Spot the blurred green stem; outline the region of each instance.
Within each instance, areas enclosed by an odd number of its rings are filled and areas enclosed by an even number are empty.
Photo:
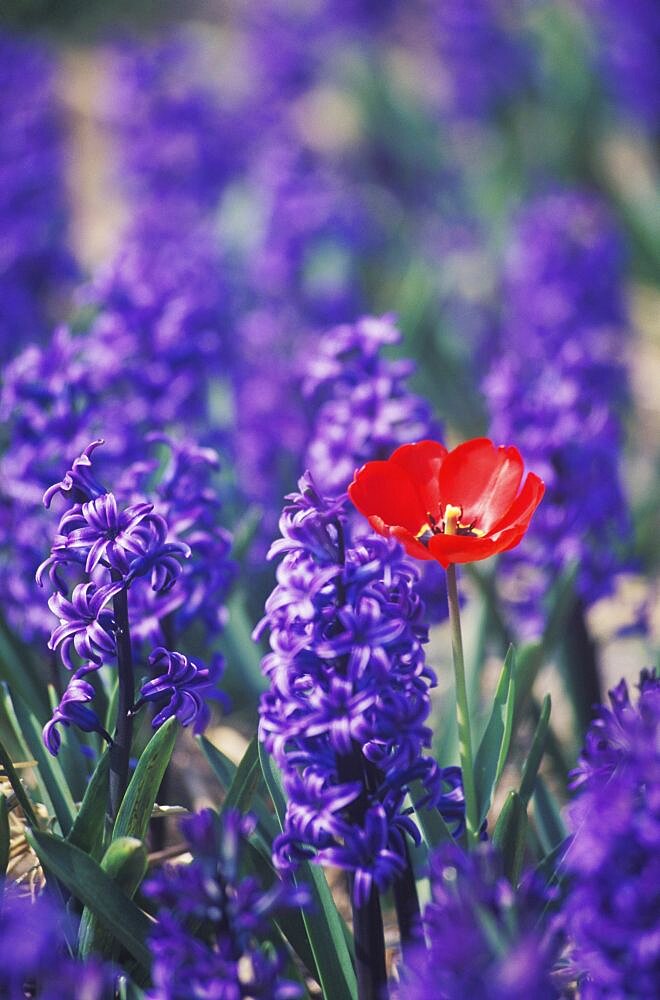
[[[456,568],[455,564],[450,564],[446,569],[447,588],[456,694],[457,718],[460,759],[465,802],[467,839],[468,849],[476,844],[478,837],[478,823],[472,745],[463,646],[461,628]]]

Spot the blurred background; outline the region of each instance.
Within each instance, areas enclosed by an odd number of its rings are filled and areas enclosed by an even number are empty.
[[[96,434],[107,438],[107,473],[117,490],[130,463],[144,458],[151,435],[163,433],[219,451],[220,464],[204,487],[222,500],[213,523],[233,535],[232,568],[218,574],[218,549],[212,549],[196,601],[176,610],[178,631],[200,656],[223,650],[236,712],[218,735],[229,756],[255,723],[260,651],[249,639],[275,578],[265,559],[284,498],[308,465],[327,493],[342,492],[354,467],[434,428],[451,444],[480,433],[517,446],[549,487],[538,521],[521,551],[464,577],[474,699],[487,698],[506,642],[513,638],[538,659],[534,685],[555,695],[556,764],[560,772],[571,764],[594,702],[623,674],[632,679],[656,658],[659,638],[660,304],[660,6],[652,0],[261,0],[198,3],[4,0],[0,17],[0,356],[3,361],[0,574],[4,595],[3,648],[39,659],[53,622],[33,573],[50,548],[56,519],[41,508],[41,493]],[[424,579],[433,634],[428,658],[441,677],[436,700],[441,718],[449,682],[449,644],[438,594],[443,582]],[[439,728],[442,763],[453,759],[451,714]],[[346,330],[362,316],[388,314],[380,327]]]

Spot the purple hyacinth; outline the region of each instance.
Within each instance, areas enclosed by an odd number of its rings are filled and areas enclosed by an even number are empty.
[[[436,680],[424,661],[423,645],[427,640],[421,601],[415,592],[416,573],[397,544],[376,536],[352,540],[346,521],[346,499],[322,498],[307,473],[280,518],[282,538],[273,544],[270,556],[285,554],[277,572],[278,584],[266,603],[266,615],[255,634],[269,628],[271,651],[263,660],[263,669],[271,684],[260,705],[260,736],[282,770],[287,794],[287,811],[284,832],[274,843],[275,862],[286,871],[295,867],[299,859],[312,856],[318,863],[339,865],[353,874],[353,899],[358,908],[366,903],[374,886],[385,891],[406,867],[406,834],[417,840],[419,831],[402,803],[413,781],[426,788],[426,799],[443,807],[443,782],[452,785],[453,775],[445,775],[423,750],[430,744],[428,689]]]
[[[305,887],[296,888],[277,881],[267,891],[254,877],[241,875],[244,840],[254,831],[254,819],[231,809],[220,817],[208,808],[183,821],[181,826],[193,857],[191,864],[166,867],[152,875],[144,884],[143,891],[158,906],[157,919],[150,940],[154,1000],[201,1000],[209,996],[233,998],[248,996],[258,1000],[292,1000],[302,994],[302,990],[283,975],[288,956],[278,949],[263,947],[273,934],[273,918],[281,911],[307,905],[310,895]]]
[[[106,606],[123,588],[123,582],[108,583],[99,587],[95,582],[79,582],[74,588],[70,599],[58,591],[49,598],[48,606],[61,623],[53,630],[48,644],[50,649],[59,650],[62,661],[69,670],[77,669],[71,657],[74,651],[84,661],[90,661],[99,666],[113,656],[116,650],[114,613]]]
[[[66,289],[76,271],[65,241],[67,215],[62,119],[56,92],[55,67],[50,53],[37,41],[0,31],[0,119],[2,123],[0,138],[0,297],[0,360],[4,361],[27,341],[44,339],[57,312],[57,301],[66,297]]]
[[[181,33],[173,34],[154,43],[126,42],[111,52],[113,75],[111,90],[107,98],[108,113],[116,128],[123,168],[123,179],[127,177],[137,199],[152,198],[159,203],[183,200],[199,208],[213,208],[224,185],[242,164],[251,123],[241,116],[240,101],[233,109],[226,97],[222,102],[217,90],[200,71],[205,59],[204,46]]]
[[[307,446],[306,463],[321,491],[330,494],[340,494],[345,490],[357,469],[367,461],[389,458],[396,447],[414,440],[443,438],[443,431],[428,402],[408,388],[407,381],[414,371],[414,364],[406,359],[394,359],[384,356],[384,349],[400,344],[401,334],[392,315],[379,317],[364,316],[353,324],[345,324],[331,329],[319,342],[307,363],[302,391],[315,408],[314,424]],[[429,563],[422,568],[418,586],[430,620],[439,621],[447,617],[445,574],[437,564]]]
[[[621,768],[626,766],[634,757],[636,750],[646,742],[652,745],[658,726],[660,715],[660,679],[654,674],[646,670],[640,675],[639,696],[636,706],[631,702],[627,685],[624,679],[609,693],[611,707],[598,706],[595,718],[585,737],[585,743],[577,766],[571,774],[571,789],[581,791],[607,781]]]
[[[82,661],[51,721],[44,728],[44,740],[51,753],[58,753],[60,741],[56,726],[59,722],[78,724],[84,731],[102,730],[91,709],[84,706],[94,694],[93,688],[80,677],[116,658],[123,700],[118,726],[124,725],[125,754],[130,750],[130,733],[134,693],[133,668],[133,645],[130,632],[129,599],[149,589],[161,599],[172,591],[181,576],[181,559],[190,556],[190,548],[180,541],[169,541],[169,527],[164,517],[154,512],[153,505],[141,501],[120,510],[114,495],[103,490],[94,473],[90,457],[97,442],[92,443],[75,462],[63,480],[48,489],[43,500],[48,505],[58,492],[70,505],[62,515],[50,556],[37,571],[37,579],[42,585],[47,574],[55,589],[48,606],[60,621],[50,636],[49,647],[58,651],[66,668],[76,670],[73,654]],[[210,673],[193,680],[198,668],[170,678],[169,690],[161,677],[160,694],[170,693],[170,702],[165,712],[187,721],[202,712],[201,691],[210,687]],[[74,586],[69,598],[69,574],[84,578]],[[139,597],[132,607],[133,618],[144,610]],[[193,696],[185,686],[197,688]],[[113,752],[119,738],[115,736]]]
[[[492,846],[483,844],[470,856],[455,845],[445,845],[432,855],[430,872],[432,899],[424,912],[424,926],[428,947],[419,945],[401,975],[406,1000],[425,1000],[431,996],[440,1000],[463,1000],[466,996],[478,1000],[527,1000],[531,997],[550,1000],[564,996],[560,983],[553,978],[553,969],[559,957],[562,941],[555,918],[545,908],[550,898],[533,877],[528,876],[516,893],[503,874],[501,858]]]
[[[433,5],[433,15],[436,28],[436,41],[441,71],[446,74],[449,93],[447,102],[450,112],[462,117],[484,118],[523,89],[529,77],[531,61],[523,40],[516,36],[517,4],[511,4],[503,0],[441,0]]]
[[[102,725],[95,711],[88,707],[88,703],[95,697],[95,691],[91,684],[83,679],[85,669],[79,670],[69,683],[53,715],[44,728],[43,735],[45,745],[53,756],[57,756],[61,743],[61,736],[57,727],[61,725],[68,727],[73,724],[84,732],[96,732],[102,735],[110,743],[111,738]]]
[[[170,718],[175,717],[184,728],[194,722],[193,730],[197,735],[207,727],[210,717],[209,699],[221,701],[227,708],[228,700],[225,694],[217,690],[216,686],[223,669],[222,657],[214,657],[209,667],[205,667],[198,661],[183,654],[158,647],[149,655],[149,666],[155,675],[154,679],[143,684],[140,693],[140,702],[168,703],[153,717],[152,728],[157,728]]]
[[[0,890],[3,894],[0,909],[0,995],[6,1000],[23,1000],[27,997],[36,997],[40,1000],[105,1000],[114,994],[117,976],[112,970],[94,957],[83,962],[70,958],[69,941],[75,937],[70,917],[59,910],[52,899],[44,895],[34,899],[20,894],[15,886],[0,884]]]
[[[626,996],[649,1000],[660,993],[660,716],[660,680],[646,672],[641,677],[639,702],[633,709],[623,686],[610,693],[615,712],[602,708],[588,736],[581,763],[579,794],[568,810],[574,839],[565,860],[571,877],[565,909],[568,930],[573,942],[573,965],[581,980],[580,995],[587,1000],[614,1000]]]
[[[306,397],[317,406],[314,434],[308,445],[306,462],[320,490],[336,496],[345,490],[357,469],[367,461],[385,459],[400,445],[425,438],[440,439],[443,432],[427,401],[411,391],[405,383],[414,371],[414,363],[404,359],[395,360],[383,356],[383,349],[400,343],[402,337],[392,315],[364,317],[353,323],[332,328],[319,342],[309,361],[303,386]]]
[[[623,260],[620,240],[605,207],[594,197],[570,190],[538,198],[522,211],[516,225],[505,266],[503,323],[498,358],[484,384],[492,420],[491,437],[502,441],[515,440],[529,465],[546,481],[545,500],[526,537],[526,545],[502,557],[503,588],[520,629],[529,634],[542,627],[542,601],[551,581],[573,562],[578,561],[578,594],[587,606],[609,591],[615,574],[625,568],[625,548],[630,544],[631,526],[619,470],[623,434],[622,411],[627,399],[627,373],[623,354],[627,337],[627,319],[623,296]]]
[[[600,43],[599,58],[603,86],[627,115],[642,122],[656,133],[660,128],[660,10],[655,0],[582,0],[587,11],[594,14]]]

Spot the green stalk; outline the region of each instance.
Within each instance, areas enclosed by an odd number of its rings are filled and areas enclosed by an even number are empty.
[[[474,767],[463,646],[460,619],[460,611],[457,584],[456,564],[450,564],[446,570],[447,589],[455,681],[459,750],[465,801],[467,843],[469,848],[475,845],[478,839],[478,822],[476,793],[474,779]]]

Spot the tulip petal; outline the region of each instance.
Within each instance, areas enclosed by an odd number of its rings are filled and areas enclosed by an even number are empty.
[[[432,557],[446,569],[451,563],[464,563],[482,560],[489,557],[498,551],[496,544],[491,538],[474,536],[438,534],[432,537],[429,542],[429,551]]]
[[[515,447],[496,447],[488,438],[477,438],[459,445],[449,453],[441,466],[439,476],[440,498],[443,505],[450,504],[462,507],[462,519],[464,523],[474,522],[480,530],[490,533],[494,524],[502,519],[514,502],[522,479],[524,465],[521,455]]]
[[[440,443],[432,440],[425,440],[401,446],[394,451],[389,460],[404,470],[410,480],[416,487],[424,513],[429,512],[439,521],[441,513],[440,504],[439,475],[440,469],[448,453],[446,448]]]
[[[426,512],[415,486],[406,472],[401,467],[386,461],[375,461],[368,463],[356,472],[354,480],[348,488],[348,493],[352,501],[359,511],[370,520],[374,528],[382,534],[390,533],[377,525],[376,519],[385,526],[400,526],[411,532],[414,537],[426,519]]]
[[[532,516],[542,499],[545,491],[545,485],[537,474],[529,472],[521,491],[508,510],[492,528],[489,534],[494,535],[507,528],[517,526],[523,529],[527,528]]]

